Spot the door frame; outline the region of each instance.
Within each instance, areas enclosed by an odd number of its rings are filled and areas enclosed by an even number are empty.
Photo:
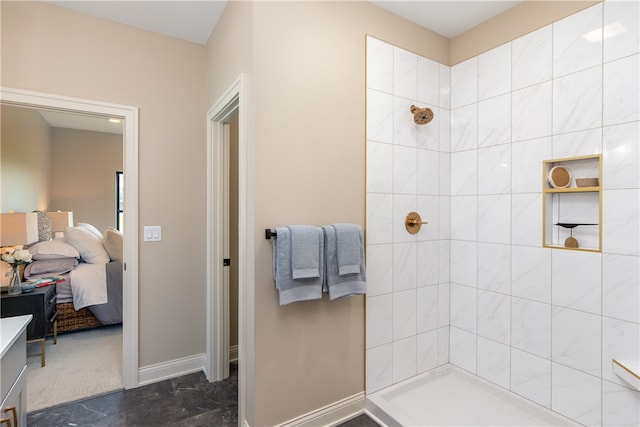
[[[123,383],[125,390],[139,386],[138,352],[138,239],[138,108],[136,107],[30,91],[0,87],[0,103],[17,106],[56,110],[66,112],[102,116],[117,117],[124,120],[123,140],[124,196],[127,204],[124,219],[123,252],[124,256],[123,287]]]
[[[253,256],[254,240],[252,231],[253,217],[253,151],[249,131],[249,79],[243,72],[207,112],[207,222],[206,245],[206,280],[207,308],[205,373],[209,381],[219,381],[229,375],[229,310],[225,303],[228,299],[228,290],[224,285],[224,228],[225,168],[225,140],[228,144],[227,123],[234,114],[238,113],[238,259],[231,262],[238,262],[238,418],[241,425],[246,421],[247,396],[252,388],[251,382],[253,377]]]

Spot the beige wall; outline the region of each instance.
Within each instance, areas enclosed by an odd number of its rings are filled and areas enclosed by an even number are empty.
[[[48,124],[37,111],[32,109],[0,106],[0,181],[2,198],[0,204],[0,212],[30,212],[34,210],[46,210],[48,206],[48,187],[50,152],[50,128]]]
[[[61,128],[52,128],[51,171],[49,183],[49,210],[73,210],[75,223],[90,223],[103,232],[109,226],[115,227],[116,207],[116,171],[123,169],[123,135]]]
[[[80,14],[39,2],[21,2],[1,1],[1,86],[140,107],[139,110],[139,225],[162,225],[162,242],[145,243],[139,238],[139,363],[141,367],[203,353],[205,349],[204,225],[205,221],[205,142],[206,124],[203,119],[206,106],[203,88],[205,83],[205,49],[201,46]]]
[[[602,1],[572,0],[531,0],[522,2],[490,20],[484,22],[450,41],[449,65],[454,65],[531,32]]]

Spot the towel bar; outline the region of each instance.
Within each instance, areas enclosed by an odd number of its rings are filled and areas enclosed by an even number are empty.
[[[277,234],[275,230],[267,229],[265,229],[265,238],[266,240],[270,240],[272,238],[277,238]]]

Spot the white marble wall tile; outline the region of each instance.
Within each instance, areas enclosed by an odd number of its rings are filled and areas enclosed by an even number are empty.
[[[447,196],[451,195],[451,153],[446,153],[440,152],[439,155],[439,195],[443,196]]]
[[[640,139],[640,121],[621,125],[604,127],[602,130],[603,134],[603,166],[602,164],[603,178],[601,185],[606,189],[613,189],[636,188],[640,187],[640,148],[638,142]]]
[[[451,325],[464,330],[475,333],[477,329],[477,289],[473,287],[451,284],[450,293],[450,321]]]
[[[511,261],[511,294],[518,297],[531,299],[540,302],[551,303],[551,250],[545,248],[517,246],[512,246]]]
[[[369,349],[366,352],[366,360],[367,364],[366,375],[366,391],[368,394],[380,390],[393,384],[393,346],[390,342],[389,344]]]
[[[417,373],[422,373],[432,369],[438,366],[438,354],[439,350],[438,345],[438,329],[422,333],[417,335]]]
[[[393,93],[393,46],[389,44],[369,36],[368,35],[366,40],[367,46],[367,88],[374,89],[388,93]]]
[[[395,145],[400,145],[410,147],[417,147],[418,135],[418,126],[414,121],[414,117],[410,110],[410,106],[415,103],[413,100],[396,96],[394,99],[393,126],[393,141]]]
[[[439,246],[437,241],[422,241],[417,243],[417,282],[416,284],[418,287],[431,286],[439,284],[438,274],[439,258],[438,250]]]
[[[553,66],[554,77],[562,76],[589,68],[602,62],[602,5],[596,5],[561,20],[553,24]]]
[[[551,306],[547,304],[519,298],[511,297],[511,346],[547,359],[551,357]]]
[[[367,222],[366,233],[367,243],[372,244],[391,243],[393,240],[393,230],[392,226],[393,214],[393,197],[389,194],[376,194],[368,193],[366,203],[367,207],[366,216],[366,224]]]
[[[640,255],[639,239],[640,237],[640,217],[639,192],[636,188],[632,190],[607,190],[603,191],[602,203],[602,230],[603,236],[602,240],[603,252],[620,254],[625,255]]]
[[[457,196],[451,198],[451,239],[470,240],[477,241],[477,196]]]
[[[417,55],[403,49],[394,46],[394,60],[393,64],[394,68],[394,94],[401,97],[413,99],[417,99],[418,60]]]
[[[573,251],[552,251],[552,304],[584,311],[595,314],[601,314],[601,298],[602,294],[601,253]]]
[[[450,285],[447,283],[438,285],[438,325],[440,329],[450,324],[449,318],[450,310]]]
[[[438,215],[438,239],[449,239],[451,234],[450,232],[451,216],[451,198],[448,196],[440,196],[438,203],[439,214]]]
[[[438,285],[419,288],[417,290],[417,312],[416,316],[417,322],[417,333],[421,333],[434,330],[438,328],[438,308],[439,304],[438,293]]]
[[[451,108],[456,108],[473,103],[477,101],[477,57],[472,58],[451,67]]]
[[[416,288],[417,276],[417,271],[416,267],[417,263],[417,247],[415,243],[397,243],[393,245],[393,266],[392,270],[393,284],[393,292]]]
[[[451,67],[440,63],[440,100],[439,105],[441,108],[445,108],[449,109],[451,106]]]
[[[608,426],[636,426],[640,425],[640,392],[613,384],[603,380],[602,385],[602,413],[603,425]]]
[[[484,148],[478,149],[477,159],[478,167],[478,194],[505,194],[511,192],[511,144],[505,144]]]
[[[484,338],[478,336],[477,347],[477,374],[481,377],[491,382],[507,389],[510,387],[510,347],[506,345]]]
[[[438,329],[438,365],[440,366],[449,363],[450,336],[449,327],[443,327]]]
[[[430,122],[424,125],[416,125],[417,131],[417,147],[423,149],[438,150],[440,145],[439,137],[440,133],[440,121],[441,111],[437,106],[426,104],[421,104],[417,107],[423,108],[427,107],[432,109],[435,118]],[[439,117],[436,121],[435,117]]]
[[[438,279],[440,284],[444,284],[450,281],[451,254],[451,253],[451,240],[438,240],[438,262],[439,266],[438,275]]]
[[[418,94],[417,98],[418,102],[436,106],[440,106],[440,64],[430,59],[418,56],[418,77],[417,84]]]
[[[550,409],[551,405],[551,363],[548,359],[541,358],[532,354],[518,350],[512,347],[511,350],[511,391]]]
[[[638,77],[640,74],[640,54],[635,55],[604,64],[603,73],[603,125],[608,125],[617,124],[640,120],[640,80]]]
[[[512,165],[511,189],[513,193],[541,192],[541,179],[543,172],[542,168],[543,160],[552,159],[552,145],[550,136],[544,138],[536,139],[514,143],[511,145]]]
[[[483,243],[478,242],[478,288],[495,292],[499,292],[505,294],[510,294],[511,284],[511,245],[506,245]]]
[[[393,149],[393,192],[396,194],[417,194],[417,182],[418,178],[417,173],[417,149],[408,147],[394,146]]]
[[[439,231],[439,207],[440,197],[433,195],[431,196],[418,196],[418,208],[417,212],[421,214],[422,220],[427,222],[427,224],[423,224],[420,231],[416,235],[417,241],[430,241],[438,239]]]
[[[367,296],[371,297],[392,292],[392,281],[393,277],[392,273],[393,247],[391,244],[383,244],[381,245],[367,245],[366,260]]]
[[[513,71],[512,86],[514,90],[519,89],[546,81],[551,80],[552,76],[552,26],[550,25],[516,39],[512,43],[512,67]]]
[[[506,43],[479,55],[478,58],[478,100],[484,100],[489,98],[507,93],[511,90],[511,43]]]
[[[439,149],[442,152],[449,153],[451,150],[451,144],[450,140],[451,130],[451,114],[450,110],[446,109],[439,109],[440,114],[437,118],[438,122],[439,138],[438,137]]]
[[[416,335],[416,289],[393,293],[393,340],[395,341]]]
[[[592,154],[601,154],[603,149],[602,142],[602,128],[593,129],[557,135],[553,135],[553,153],[551,158],[560,158],[573,157]]]
[[[478,103],[474,103],[451,110],[450,115],[450,140],[451,152],[455,152],[473,149],[477,148],[478,142]]]
[[[393,147],[391,144],[379,143],[372,141],[367,141],[367,192],[382,193],[391,193],[393,190]]]
[[[478,290],[478,298],[477,307],[478,313],[477,317],[478,327],[477,325],[479,335],[506,345],[510,345],[510,329],[511,307],[510,298],[508,295],[482,290]]]
[[[451,240],[451,282],[472,287],[477,287],[477,242],[467,241]]]
[[[366,341],[367,350],[368,349],[392,342],[393,301],[391,293],[377,296],[367,297]]]
[[[393,143],[394,127],[394,115],[393,96],[389,94],[384,93],[374,90],[367,90],[367,139],[373,141]]]
[[[601,316],[565,308],[554,306],[552,310],[552,361],[566,365],[598,377],[600,377],[602,361],[601,348]]]
[[[478,196],[478,241],[483,242],[509,244],[511,240],[511,195],[496,195]]]
[[[602,378],[628,388],[631,386],[612,371],[612,358],[624,362],[629,362],[637,364],[640,359],[640,324],[603,317],[602,320]]]
[[[406,216],[409,212],[417,211],[418,207],[417,196],[413,195],[393,195],[393,211],[392,221],[394,222],[389,225],[389,229],[392,230],[393,237],[393,241],[397,243],[404,242],[414,242],[417,240],[415,234],[410,234],[406,229],[404,224]]]
[[[640,259],[636,256],[629,256],[609,254],[602,254],[603,261],[602,266],[603,274],[602,283],[603,287],[602,300],[602,314],[609,317],[637,323],[640,323]]]
[[[450,352],[449,359],[452,364],[475,374],[476,373],[477,361],[477,335],[451,326],[450,331]]]
[[[602,69],[600,65],[589,69],[558,78],[553,80],[553,132],[557,134],[595,128],[602,125]]]
[[[393,342],[393,382],[397,383],[413,376],[417,375],[416,343],[416,336],[412,336],[405,339]]]
[[[437,195],[439,188],[439,153],[431,150],[423,150],[419,149],[417,152],[417,190],[418,194],[427,195]]]
[[[520,141],[548,136],[552,134],[552,84],[550,80],[533,86],[528,87],[512,92],[512,141]]]
[[[476,195],[478,192],[478,154],[477,150],[469,150],[451,154],[451,194],[455,196],[464,195]]]
[[[503,95],[481,101],[478,104],[478,146],[481,147],[503,144],[511,142],[511,96],[509,92],[508,94]]]
[[[637,16],[640,16],[640,4],[636,1],[608,1],[604,3],[604,30],[605,34],[604,45],[604,61],[607,62],[640,52],[640,21]]]
[[[601,426],[602,401],[601,390],[601,379],[556,363],[552,363],[552,409],[557,412],[576,421],[587,426]]]
[[[512,244],[519,245],[537,246],[542,246],[542,217],[540,209],[542,205],[542,198],[541,194],[526,193],[524,194],[512,194]]]

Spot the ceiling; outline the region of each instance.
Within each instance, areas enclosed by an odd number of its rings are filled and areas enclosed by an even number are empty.
[[[154,0],[118,1],[98,0],[72,1],[43,0],[49,3],[90,15],[114,21],[199,44],[205,45],[225,6],[227,0],[182,0],[178,1]],[[374,4],[448,38],[452,38],[499,14],[521,1],[494,0],[367,0]]]
[[[105,0],[42,0],[48,3],[83,13],[199,44],[205,45],[226,5],[227,0],[143,0],[125,1]],[[521,1],[494,0],[367,0],[374,4],[421,26],[449,38],[453,38],[515,5]],[[40,111],[52,127],[58,127],[91,130],[102,132],[122,133],[122,124],[108,123],[106,119],[66,113],[46,112]]]

